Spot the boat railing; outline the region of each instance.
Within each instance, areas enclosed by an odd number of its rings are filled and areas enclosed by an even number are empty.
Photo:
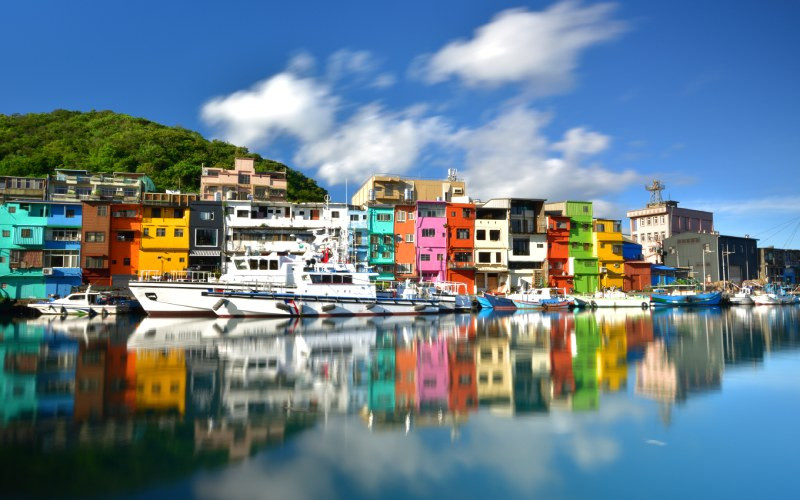
[[[145,270],[140,270],[138,275],[139,281],[174,282],[212,282],[216,281],[215,273],[207,271],[195,271],[191,270],[175,271]]]

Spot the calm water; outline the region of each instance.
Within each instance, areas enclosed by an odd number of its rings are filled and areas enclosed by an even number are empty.
[[[605,311],[299,321],[274,320],[42,319],[0,326],[3,369],[0,379],[0,496],[84,496],[233,498],[504,497],[583,498],[796,497],[797,453],[800,435],[800,305],[783,307],[648,311]]]

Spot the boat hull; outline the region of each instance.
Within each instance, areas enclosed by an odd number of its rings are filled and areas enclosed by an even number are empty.
[[[502,310],[515,310],[516,306],[512,300],[508,298],[485,293],[481,296],[477,296],[481,306],[489,309]]]
[[[76,305],[52,303],[34,303],[27,306],[36,310],[45,315],[93,316],[98,315],[104,316],[127,312],[130,310],[129,306],[113,304],[111,305]]]
[[[651,305],[656,306],[694,307],[697,306],[716,306],[720,304],[722,296],[722,292],[711,292],[688,295],[678,295],[656,294],[651,294]]]

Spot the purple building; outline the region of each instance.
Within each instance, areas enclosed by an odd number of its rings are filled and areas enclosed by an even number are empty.
[[[416,233],[417,268],[422,281],[446,281],[447,242],[446,213],[447,202],[435,201],[418,201],[417,206]]]
[[[437,339],[420,340],[417,351],[419,356],[417,366],[418,396],[420,409],[447,409],[449,397],[449,365],[446,339],[442,337]]]

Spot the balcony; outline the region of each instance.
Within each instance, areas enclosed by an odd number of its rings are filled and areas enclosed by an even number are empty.
[[[448,261],[448,269],[453,270],[474,270],[478,268],[477,264],[473,261],[460,262],[454,261]]]

